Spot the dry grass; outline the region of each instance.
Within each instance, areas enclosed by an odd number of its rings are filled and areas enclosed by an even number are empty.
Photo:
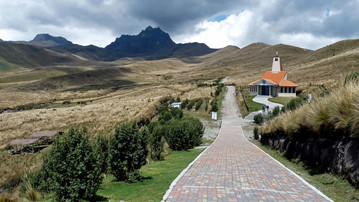
[[[301,135],[300,131],[303,127],[308,129],[318,136],[325,137],[331,134],[327,133],[346,135],[350,135],[359,139],[359,85],[352,83],[351,84],[341,87],[326,97],[316,99],[311,104],[307,104],[292,112],[288,112],[281,115],[263,126],[262,131],[265,135],[274,134],[278,131],[292,136],[295,135]]]

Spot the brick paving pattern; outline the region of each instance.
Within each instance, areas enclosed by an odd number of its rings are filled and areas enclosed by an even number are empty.
[[[290,172],[248,141],[244,136],[240,125],[241,121],[238,116],[239,112],[234,97],[234,88],[230,87],[224,101],[223,120],[221,131],[216,141],[197,159],[192,166],[178,181],[172,189],[166,201],[328,201],[323,196],[319,194]]]

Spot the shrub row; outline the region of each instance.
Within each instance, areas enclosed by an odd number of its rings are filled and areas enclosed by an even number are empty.
[[[146,162],[148,151],[147,147],[148,141],[148,135],[146,130],[140,131],[136,122],[130,122],[117,125],[112,135],[108,140],[104,137],[98,137],[95,141],[91,142],[86,128],[70,127],[67,133],[57,138],[54,142],[48,154],[44,156],[42,169],[30,177],[31,184],[40,190],[48,192],[53,191],[57,200],[64,201],[78,201],[81,199],[93,199],[102,182],[102,173],[112,173],[118,180],[125,181],[133,181],[139,176],[138,171]]]

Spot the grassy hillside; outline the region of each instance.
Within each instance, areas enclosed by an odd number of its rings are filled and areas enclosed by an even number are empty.
[[[64,63],[72,61],[73,59],[61,54],[41,48],[29,45],[18,44],[6,42],[0,42],[0,57],[7,62],[15,65],[20,66],[27,68],[35,68],[43,66],[47,66],[56,64],[60,63]]]
[[[263,126],[262,131],[264,136],[267,135],[281,135],[286,134],[292,137],[304,135],[309,136],[316,137],[338,138],[338,135],[343,136],[350,136],[354,138],[359,138],[359,85],[356,83],[351,83],[335,90],[335,91],[328,96],[316,99],[311,104],[307,104],[293,112],[290,111],[281,115]]]

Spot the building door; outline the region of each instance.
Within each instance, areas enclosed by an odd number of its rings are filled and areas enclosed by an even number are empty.
[[[260,95],[267,95],[268,97],[269,93],[269,86],[262,86],[262,94]]]

